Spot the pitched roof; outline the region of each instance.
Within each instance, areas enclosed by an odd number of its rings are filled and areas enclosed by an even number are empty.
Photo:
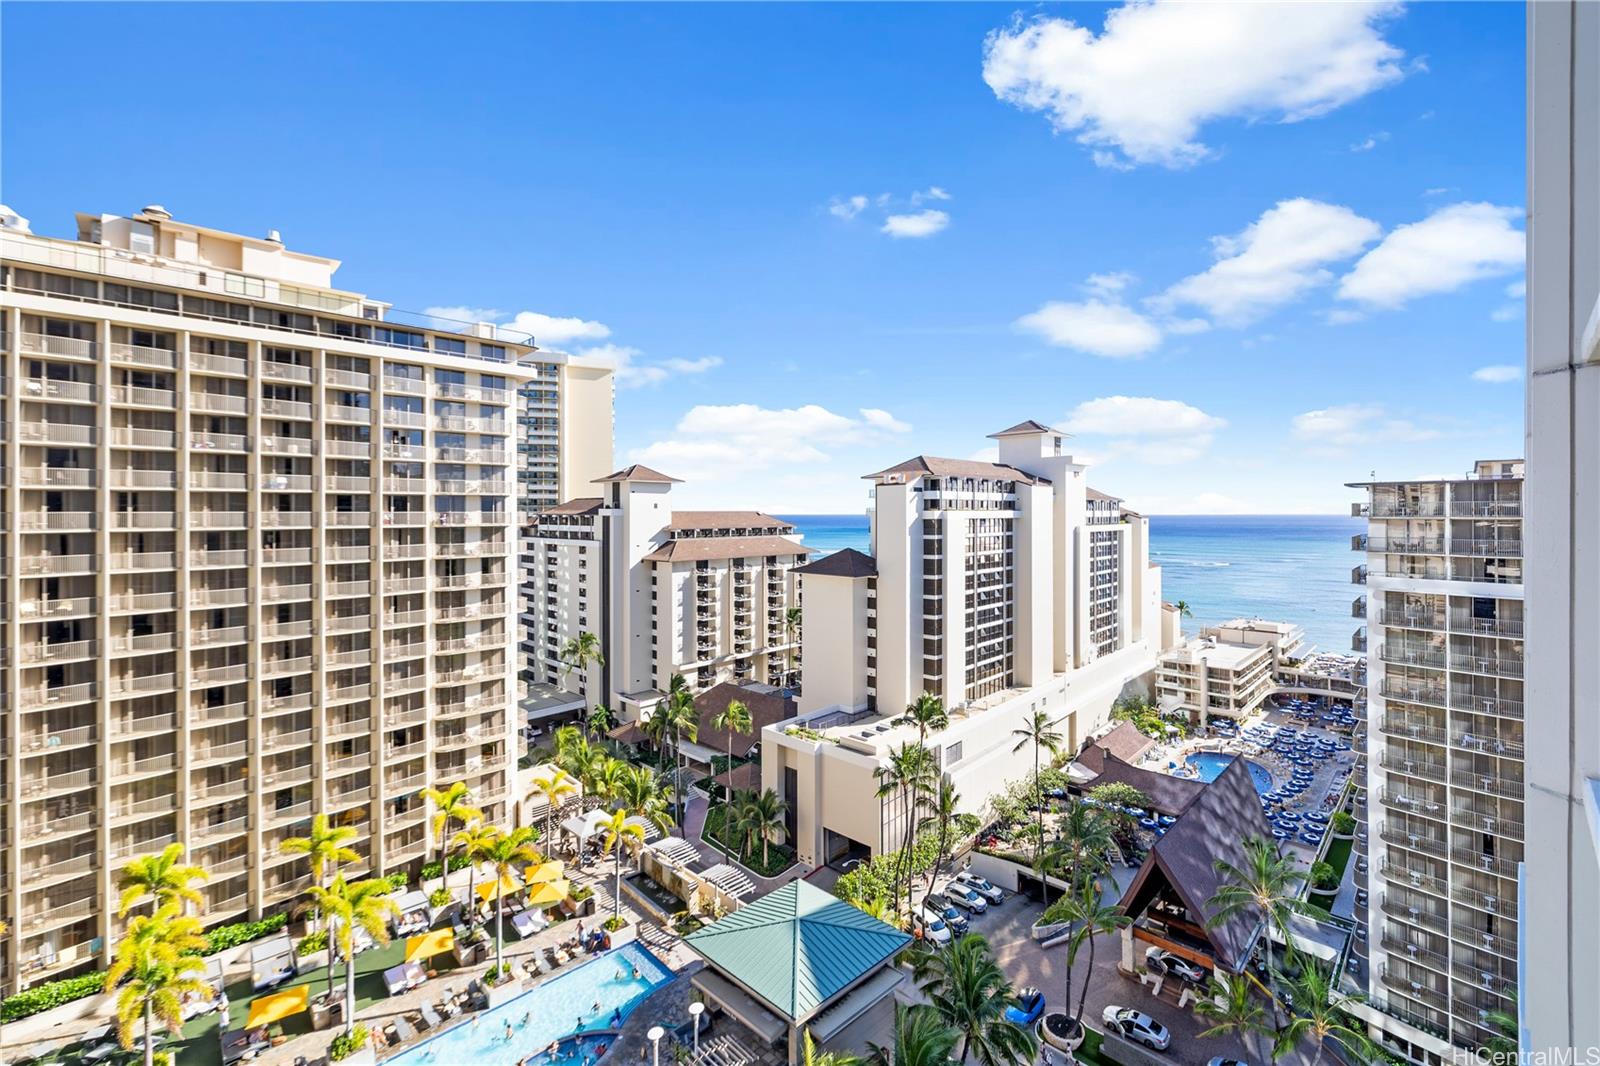
[[[1017,468],[1004,464],[919,455],[887,469],[864,476],[866,480],[878,479],[898,474],[910,481],[923,476],[996,478],[1030,484],[1050,484],[1048,479],[1029,474]]]
[[[678,530],[717,528],[778,527],[788,530],[796,529],[793,524],[773,516],[757,511],[676,511],[665,529]]]
[[[1016,435],[1031,435],[1041,433],[1068,436],[1055,428],[1030,419],[998,432],[987,435],[991,440]]]
[[[640,464],[635,464],[596,480],[592,483],[626,482],[633,481],[664,483],[681,483],[681,479],[676,479]]]
[[[714,783],[733,792],[759,790],[761,782],[761,768],[758,762],[749,762],[737,766],[713,778]]]
[[[794,569],[793,573],[809,576],[832,576],[854,578],[876,576],[875,559],[853,548],[846,548],[831,553],[815,561]]]
[[[1259,930],[1259,920],[1240,913],[1212,927],[1206,926],[1214,911],[1209,901],[1225,881],[1215,868],[1219,859],[1239,864],[1243,842],[1250,837],[1271,839],[1253,780],[1243,759],[1237,758],[1211,783],[1202,787],[1202,793],[1155,844],[1120,904],[1125,914],[1141,913],[1163,884],[1178,897],[1213,945],[1213,956],[1222,967],[1237,973],[1244,967]]]
[[[1086,784],[1090,789],[1106,784],[1119,783],[1131,785],[1147,797],[1150,806],[1160,813],[1177,816],[1185,812],[1205,790],[1205,784],[1195,779],[1183,778],[1130,765],[1107,752],[1099,775]]]
[[[1120,502],[1121,498],[1113,496],[1091,487],[1086,487],[1086,499],[1105,502]]]
[[[649,740],[649,736],[638,722],[627,722],[613,728],[607,732],[607,737],[622,744],[633,745],[642,744]]]
[[[604,501],[598,497],[581,497],[568,500],[546,509],[533,515],[534,522],[542,516],[551,515],[584,515],[596,513],[600,510]]]
[[[672,539],[643,558],[648,562],[678,562],[763,556],[806,555],[814,550],[784,536],[767,535],[747,537],[696,537]]]
[[[911,937],[803,880],[796,880],[750,903],[726,917],[684,938],[714,969],[737,982],[781,1016],[796,1024],[806,1021],[865,976],[887,963],[910,942]]]
[[[698,720],[696,744],[716,752],[727,752],[730,739],[735,755],[742,755],[760,741],[761,730],[766,726],[795,717],[798,713],[798,705],[794,698],[771,686],[751,683],[721,682],[694,697]],[[713,721],[735,698],[743,702],[751,714],[753,728],[751,732],[730,736],[730,732],[715,726]]]
[[[1104,770],[1104,755],[1110,754],[1127,763],[1131,763],[1151,748],[1155,742],[1137,729],[1132,722],[1123,720],[1105,734],[1091,741],[1078,756],[1076,760],[1097,773]]]

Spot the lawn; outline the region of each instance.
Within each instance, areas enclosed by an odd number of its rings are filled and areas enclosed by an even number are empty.
[[[748,857],[738,859],[742,864],[759,875],[766,877],[773,877],[788,869],[796,860],[792,849],[784,845],[772,844],[767,845],[768,862],[762,864],[762,848],[758,844],[752,848]],[[708,813],[702,833],[705,840],[735,856],[739,855],[738,841],[726,841],[722,835],[725,808],[713,807]]]
[[[1354,841],[1350,839],[1340,839],[1336,838],[1331,840],[1323,860],[1334,869],[1337,878],[1335,890],[1327,892],[1313,892],[1310,898],[1312,903],[1325,908],[1331,906],[1337,894],[1337,883],[1342,882],[1345,869],[1348,864]]]

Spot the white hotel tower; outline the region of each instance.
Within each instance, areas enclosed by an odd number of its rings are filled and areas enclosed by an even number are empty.
[[[1391,1049],[1419,1062],[1449,1061],[1452,1047],[1476,1047],[1501,1034],[1491,1015],[1516,1013],[1519,866],[1525,858],[1524,735],[1523,462],[1480,461],[1470,475],[1459,479],[1364,483],[1369,499],[1354,510],[1368,519],[1368,532],[1354,541],[1369,560],[1352,574],[1367,590],[1357,606],[1367,617],[1369,716],[1364,764],[1369,898],[1355,915],[1365,926],[1372,1021]]]
[[[337,260],[287,250],[275,233],[256,239],[185,223],[154,206],[131,216],[79,215],[76,241],[34,236],[12,215],[3,236],[3,428],[3,663],[0,678],[7,760],[0,797],[0,917],[12,924],[0,960],[6,989],[95,964],[114,938],[114,880],[121,863],[179,840],[210,875],[203,914],[207,923],[258,915],[286,903],[309,883],[305,859],[279,854],[282,839],[304,833],[314,811],[361,830],[359,870],[390,871],[424,856],[426,812],[417,790],[435,782],[466,781],[492,821],[507,812],[509,772],[516,757],[517,583],[514,422],[519,384],[556,377],[531,345],[500,338],[492,326],[399,325],[387,304],[331,286]]]

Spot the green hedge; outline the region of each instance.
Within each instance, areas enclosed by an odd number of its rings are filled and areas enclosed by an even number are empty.
[[[0,1021],[10,1023],[101,992],[104,984],[104,973],[90,973],[82,975],[46,982],[7,998],[0,1005]]]
[[[319,930],[305,936],[295,948],[297,957],[305,957],[327,948],[329,936],[327,930]]]
[[[241,922],[219,926],[205,934],[208,941],[208,949],[202,954],[211,955],[280,931],[286,926],[288,916],[286,912],[272,915],[255,922]]]
[[[441,864],[437,861],[431,861],[424,864],[421,869],[421,876],[424,881],[439,878],[441,874]],[[469,866],[469,860],[463,855],[452,855],[449,859],[449,869],[453,872]]]

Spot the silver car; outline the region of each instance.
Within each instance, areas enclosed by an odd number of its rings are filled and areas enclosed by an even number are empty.
[[[1004,892],[986,879],[969,871],[964,871],[955,877],[955,882],[965,886],[991,902],[998,904],[1004,900]]]
[[[1166,1027],[1146,1014],[1130,1008],[1109,1005],[1104,1010],[1102,1020],[1107,1030],[1157,1051],[1165,1051],[1170,1044],[1170,1033]]]

